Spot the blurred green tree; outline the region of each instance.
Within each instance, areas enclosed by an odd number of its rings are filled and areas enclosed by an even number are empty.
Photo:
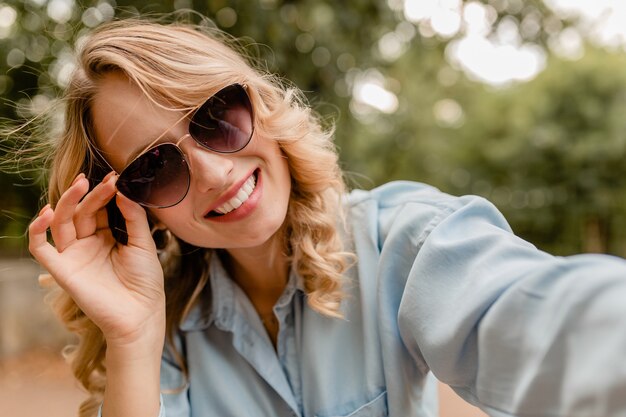
[[[467,105],[467,123],[454,140],[449,155],[454,166],[466,173],[464,182],[455,186],[455,172],[447,179],[447,186],[459,192],[477,192],[491,199],[503,210],[518,232],[555,253],[605,252],[626,256],[624,223],[626,214],[626,202],[623,192],[626,188],[626,167],[623,162],[626,154],[626,55],[588,47],[585,55],[579,62],[552,58],[544,72],[528,83],[501,91],[492,91],[472,96],[472,102]]]

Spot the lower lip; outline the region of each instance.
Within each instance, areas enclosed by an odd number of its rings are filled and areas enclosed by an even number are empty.
[[[243,204],[234,210],[224,215],[218,216],[204,217],[208,220],[215,222],[231,222],[240,220],[248,216],[255,210],[259,203],[262,193],[262,182],[261,171],[256,171],[256,184],[254,190]]]

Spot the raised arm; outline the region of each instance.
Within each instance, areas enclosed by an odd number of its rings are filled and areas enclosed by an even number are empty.
[[[29,248],[34,257],[45,267],[55,280],[74,300],[81,309],[101,330],[106,341],[106,387],[102,412],[105,417],[156,417],[159,413],[159,372],[165,329],[165,299],[163,285],[163,274],[149,228],[144,209],[115,192],[115,175],[110,175],[90,192],[88,182],[82,173],[61,197],[54,209],[47,205],[29,227]],[[117,244],[109,228],[105,206],[112,198],[116,198],[116,202],[125,219],[128,233],[128,245]],[[54,246],[47,241],[48,228],[52,235]]]

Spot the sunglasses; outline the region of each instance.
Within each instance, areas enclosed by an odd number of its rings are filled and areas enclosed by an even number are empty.
[[[164,208],[173,206],[181,202],[189,191],[191,174],[185,155],[176,143],[161,143],[147,150],[136,158],[120,173],[116,183],[117,189],[126,197],[145,207]],[[192,114],[189,125],[189,135],[201,146],[211,151],[227,154],[237,152],[246,147],[251,140],[254,128],[252,106],[244,85],[234,84],[224,88],[208,99]]]

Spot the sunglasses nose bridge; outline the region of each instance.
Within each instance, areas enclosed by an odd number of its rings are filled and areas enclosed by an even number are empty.
[[[190,133],[186,133],[178,139],[175,143],[176,145],[180,147],[181,144],[185,139],[190,138],[194,139],[194,143],[195,141],[197,143]]]
[[[184,150],[188,163],[191,174],[192,187],[195,186],[199,191],[204,192],[215,189],[220,189],[229,183],[229,180],[234,168],[233,156],[213,152],[195,141],[195,146],[186,146]]]

